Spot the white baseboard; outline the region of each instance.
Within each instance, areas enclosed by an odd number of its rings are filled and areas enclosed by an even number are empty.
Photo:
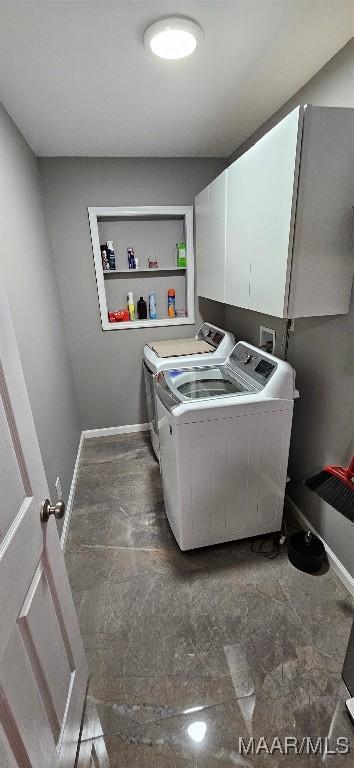
[[[149,423],[144,423],[140,424],[136,424],[94,429],[84,430],[82,434],[85,439],[115,435],[127,434],[130,433],[143,432],[149,430]]]
[[[350,595],[354,597],[354,579],[347,570],[325,541],[316,530],[292,499],[287,494],[286,496],[287,502],[293,514],[301,528],[307,528],[310,530],[323,542],[330,566],[336,574],[350,594]]]
[[[81,433],[77,454],[75,462],[72,480],[70,488],[69,495],[66,508],[63,527],[61,537],[61,545],[64,552],[65,550],[66,544],[69,528],[75,492],[80,461],[84,439],[83,433]]]

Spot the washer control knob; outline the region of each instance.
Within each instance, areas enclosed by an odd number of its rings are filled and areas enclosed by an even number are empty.
[[[251,354],[247,354],[244,360],[244,364],[248,364],[252,361],[253,357]]]

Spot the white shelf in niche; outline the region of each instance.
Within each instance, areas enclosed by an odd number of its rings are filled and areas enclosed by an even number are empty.
[[[192,324],[195,322],[194,275],[193,222],[193,206],[139,206],[137,207],[89,207],[88,211],[102,329],[107,330],[125,330],[139,328],[161,327]],[[129,290],[133,290],[134,284],[138,287],[134,298],[136,303],[140,293],[145,291],[145,299],[149,290],[156,290],[158,310],[167,313],[167,288],[176,287],[176,309],[186,308],[187,316],[171,318],[164,316],[151,319],[112,323],[108,322],[108,311],[116,311],[126,307],[126,295]],[[142,260],[155,256],[159,262],[159,268],[102,270],[100,243],[113,238],[119,260],[125,255],[127,246],[135,247],[135,239],[141,242],[135,254]],[[172,263],[175,258],[175,242],[186,241],[187,259],[187,267],[178,267]],[[144,246],[145,238],[147,243],[154,241],[157,251],[145,252]],[[167,251],[161,250],[163,241],[167,243]],[[139,286],[139,276],[144,283]],[[174,277],[177,284],[171,283]],[[133,286],[129,281],[133,277]],[[163,264],[164,257],[168,263]]]
[[[108,323],[109,327],[108,330],[124,330],[136,328],[142,328],[161,327],[191,324],[191,320],[187,317],[177,317],[173,318],[165,317],[159,319],[159,318],[152,320],[148,319],[114,323]]]
[[[173,273],[173,272],[180,273],[186,272],[186,267],[166,267],[164,268],[130,269],[107,270],[103,270],[104,277],[116,276],[123,275],[136,276],[140,274],[146,276],[146,275],[153,276],[157,274],[166,272]]]

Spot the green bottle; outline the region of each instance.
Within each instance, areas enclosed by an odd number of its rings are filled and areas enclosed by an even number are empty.
[[[177,267],[181,268],[185,268],[187,265],[186,247],[186,243],[185,242],[181,242],[176,244],[177,266]]]

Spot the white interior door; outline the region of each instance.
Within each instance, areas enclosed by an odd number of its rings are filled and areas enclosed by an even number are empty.
[[[48,488],[6,296],[0,284],[0,617],[0,768],[60,768],[73,768],[88,676],[86,661],[54,516],[45,524],[40,521],[40,505],[48,496]],[[46,374],[38,370],[38,376]]]

